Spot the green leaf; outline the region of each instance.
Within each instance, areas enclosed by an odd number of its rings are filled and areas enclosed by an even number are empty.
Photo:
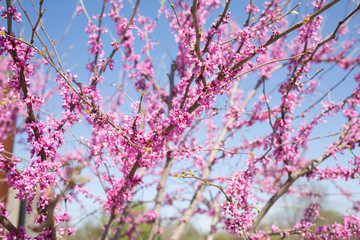
[[[4,101],[0,101],[0,105],[2,105],[5,109],[6,107],[6,105],[7,101],[6,100]]]

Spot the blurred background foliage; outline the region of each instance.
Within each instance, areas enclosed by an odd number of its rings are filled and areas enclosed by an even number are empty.
[[[88,240],[92,239],[96,240],[101,239],[102,234],[101,230],[107,218],[104,214],[100,223],[95,223],[91,221],[88,221],[80,226],[74,236],[67,238],[70,240]],[[342,218],[341,214],[333,210],[321,210],[320,215],[315,222],[314,228],[318,226],[327,225],[332,223],[335,221],[342,224]],[[199,232],[194,224],[190,223],[185,230],[185,232],[179,240],[205,240],[207,235]],[[233,240],[238,239],[235,235],[231,235],[224,230],[222,230],[214,236],[213,240]],[[171,224],[163,229],[163,233],[159,236],[158,236],[157,240],[167,240],[171,238],[172,231],[175,225],[176,224]],[[140,236],[136,239],[141,240],[147,240],[148,234],[150,230],[150,225],[146,224],[140,226],[141,231]],[[273,223],[269,221],[260,226],[260,229],[266,230],[270,230]],[[280,219],[286,218],[286,210],[284,214],[277,219],[273,219],[275,223]],[[286,239],[291,239],[296,240],[302,238],[299,236],[292,236]],[[281,240],[280,236],[271,236],[271,240]],[[128,236],[124,236],[119,239],[124,240],[128,239]],[[290,226],[293,223],[289,222],[288,224],[281,226],[283,227],[287,227],[286,225]]]
[[[272,224],[274,224],[282,229],[288,228],[298,222],[302,218],[304,210],[310,203],[309,198],[288,199],[285,196],[277,206],[278,210],[264,219],[263,223],[259,226],[258,230],[271,231]],[[317,202],[321,204],[323,208],[319,212],[320,214],[317,218],[314,223],[313,229],[320,226],[332,224],[333,222],[342,223],[342,213],[338,212],[326,199],[327,194],[327,188],[319,183],[308,185],[308,191],[314,195]],[[84,221],[79,224],[75,235],[67,239],[71,240],[96,240],[101,239],[103,226],[108,221],[108,216],[104,213],[99,217],[90,217],[91,220]],[[201,221],[190,222],[186,228],[185,231],[180,240],[207,240],[207,234],[198,230],[201,229]],[[162,234],[158,236],[157,240],[169,240],[176,225],[176,222],[170,220],[167,222],[162,222]],[[139,240],[147,240],[150,229],[150,224],[141,224],[136,226],[136,230],[132,236]],[[231,235],[224,229],[218,229],[218,233],[213,238],[213,240],[233,240],[238,239],[235,235]],[[141,217],[146,211],[146,206],[141,204],[131,208],[131,213]],[[130,238],[126,235],[129,225],[127,223],[116,239],[125,240]],[[301,239],[301,236],[294,235],[285,239],[296,240]],[[271,236],[271,240],[281,240],[280,236]]]
[[[89,240],[93,239],[96,240],[101,239],[102,233],[102,229],[108,218],[104,213],[98,221],[89,220],[83,223],[78,227],[75,235],[67,239],[72,240]],[[286,228],[295,224],[299,219],[296,218],[296,212],[301,211],[296,207],[291,208],[284,208],[281,214],[273,215],[266,220],[259,228],[260,229],[267,231],[271,230],[271,226],[274,224],[282,228]],[[316,219],[313,229],[319,226],[332,224],[333,222],[342,223],[342,215],[335,210],[320,210],[320,216]],[[199,232],[199,227],[192,222],[190,222],[180,240],[205,240],[208,234]],[[136,239],[141,240],[147,240],[150,229],[150,224],[142,224],[137,226],[139,231]],[[171,235],[175,226],[175,223],[168,223],[165,227],[164,225],[162,234],[156,240],[167,240],[171,238]],[[238,239],[235,235],[231,235],[223,229],[218,232],[214,237],[213,240],[233,240]],[[129,237],[125,235],[128,225],[127,224],[120,234],[118,239],[123,240],[129,239]],[[145,206],[138,206],[135,210],[140,212],[145,211]],[[301,239],[301,237],[296,235],[285,238],[293,240]],[[280,236],[271,236],[271,240],[281,240]]]

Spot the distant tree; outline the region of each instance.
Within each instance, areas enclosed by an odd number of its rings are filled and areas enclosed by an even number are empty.
[[[201,240],[206,238],[205,237],[203,234],[199,233],[196,227],[193,223],[189,223],[185,229],[180,239],[181,240],[188,240],[197,239]],[[175,224],[169,224],[164,230],[160,237],[161,240],[171,239],[172,233],[176,226]]]
[[[96,218],[92,217],[92,219],[82,223],[78,230],[74,236],[69,237],[70,240],[82,239],[86,240],[87,239],[101,239],[103,233],[103,229],[105,225],[108,220],[108,216],[106,214],[102,214],[98,222]],[[151,225],[147,223],[141,222],[128,222],[123,225],[124,226],[121,231],[115,234],[117,238],[115,239],[124,240],[129,239],[129,235],[134,239],[147,239],[149,235]],[[143,219],[141,217],[145,211],[145,206],[139,205],[131,209],[133,215],[137,215],[139,219]]]
[[[342,214],[335,210],[320,210],[319,215],[314,222],[314,228],[321,226],[326,226],[336,222],[339,224],[343,224],[343,219]]]

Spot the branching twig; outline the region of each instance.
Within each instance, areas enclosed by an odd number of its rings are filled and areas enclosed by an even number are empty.
[[[127,32],[132,24],[135,14],[139,6],[140,2],[140,0],[137,0],[136,5],[135,3],[135,8],[134,8],[131,16],[119,40],[119,41],[116,43],[121,44],[125,38],[125,36]],[[118,49],[116,48],[115,47],[109,56],[106,60],[104,64],[100,70],[99,72],[94,79],[99,78],[101,75],[105,70],[107,66],[110,62],[114,56]]]

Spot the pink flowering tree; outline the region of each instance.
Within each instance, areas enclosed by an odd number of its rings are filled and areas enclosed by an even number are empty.
[[[87,20],[87,25],[81,26],[88,35],[88,53],[71,57],[87,62],[79,72],[67,68],[57,43],[61,39],[54,39],[46,30],[47,17],[54,13],[44,10],[48,1],[21,1],[1,0],[0,7],[2,19],[0,41],[0,141],[15,133],[26,153],[9,154],[0,142],[0,168],[5,173],[8,185],[17,192],[16,198],[26,202],[26,212],[34,217],[34,221],[20,227],[10,220],[5,204],[1,205],[0,224],[7,239],[63,239],[73,234],[71,203],[77,202],[86,210],[87,204],[80,204],[85,199],[90,200],[109,216],[101,239],[138,238],[141,224],[151,224],[150,240],[161,234],[163,223],[170,221],[176,223],[171,239],[178,240],[192,217],[202,214],[210,219],[208,239],[212,239],[218,230],[225,229],[243,239],[269,239],[273,235],[285,237],[295,234],[307,239],[348,239],[352,236],[360,238],[360,219],[356,214],[360,204],[339,181],[338,186],[352,204],[354,211],[344,214],[342,222],[324,226],[313,226],[319,214],[321,195],[304,189],[304,184],[315,180],[327,183],[340,179],[357,184],[360,172],[360,89],[359,20],[360,5],[338,0],[315,0],[310,4],[276,0],[266,2],[249,0],[246,4],[233,0],[153,1],[154,17],[145,15],[150,1],[103,0],[96,3],[97,13],[90,15],[95,3],[79,0],[73,20]],[[300,221],[286,229],[273,225],[270,230],[260,230],[259,224],[283,195],[307,198],[311,201],[304,211]],[[146,204],[147,210],[142,213],[133,210],[137,204]],[[160,63],[158,51],[166,53],[167,62]],[[21,26],[25,27],[25,34],[17,33]]]

